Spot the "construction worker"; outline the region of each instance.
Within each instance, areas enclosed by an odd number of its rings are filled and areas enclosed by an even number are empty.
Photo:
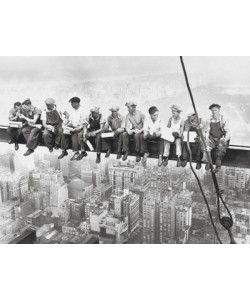
[[[55,100],[51,98],[47,98],[45,102],[47,108],[43,110],[41,117],[44,129],[43,133],[43,137],[45,144],[48,148],[50,152],[53,152],[53,146],[56,150],[60,148],[61,138],[62,134],[62,130],[63,114],[66,118],[67,114],[67,111],[62,112],[57,108]]]
[[[170,107],[172,114],[172,115],[169,120],[167,126],[172,132],[173,137],[174,136],[175,140],[174,142],[176,146],[177,164],[176,166],[179,167],[181,166],[181,158],[180,160],[182,149],[181,150],[182,133],[183,135],[184,122],[183,118],[180,116],[181,110],[180,106],[179,106],[175,104]],[[166,140],[164,140],[164,145],[163,162],[163,166],[167,166],[168,162],[168,158],[170,154],[170,148],[171,142]]]
[[[207,121],[205,128],[205,136],[207,144],[207,150],[211,152],[214,148],[216,157],[215,165],[216,164],[215,172],[218,172],[221,168],[221,164],[224,157],[226,153],[226,150],[229,144],[230,140],[230,134],[229,121],[225,119],[225,118],[220,112],[221,106],[218,104],[213,104],[208,107],[211,111],[212,115]],[[209,159],[205,158],[206,164],[205,170],[209,170],[209,165],[208,160]]]
[[[143,113],[136,109],[137,105],[133,102],[129,102],[124,105],[128,107],[128,113],[126,117],[125,122],[126,132],[123,133],[123,147],[125,151],[125,153],[122,160],[126,160],[128,155],[129,149],[129,140],[128,136],[134,138],[136,157],[136,162],[140,162],[141,160],[141,155],[140,157],[141,149],[141,136],[143,133],[143,128],[145,116]]]
[[[24,154],[24,156],[27,156],[33,153],[38,144],[38,142],[39,136],[42,130],[42,126],[40,118],[42,113],[42,109],[32,106],[31,99],[26,99],[22,104],[23,109],[21,114],[18,116],[26,121],[27,121],[28,125],[23,128],[22,131],[26,141],[26,145],[28,149]]]
[[[85,148],[82,137],[83,135],[82,131],[84,126],[84,122],[86,124],[84,116],[83,109],[80,103],[80,98],[76,97],[72,97],[69,101],[71,104],[71,108],[68,113],[68,118],[64,120],[64,125],[70,128],[70,134],[64,134],[62,135],[61,146],[62,152],[58,159],[60,159],[67,155],[68,155],[67,149],[69,148],[69,143],[71,139],[72,143],[72,150],[74,154],[73,155],[71,159],[70,158],[71,161],[76,160],[78,161],[87,156],[87,151],[86,153]],[[80,154],[79,150],[81,150]]]
[[[197,119],[195,113],[191,111],[187,113],[187,118],[184,123],[184,132],[194,132],[198,135],[195,139],[195,143],[192,143],[192,147],[196,155],[196,156],[192,158],[196,160],[196,169],[198,170],[201,168],[202,152],[201,142],[199,136]],[[187,161],[189,161],[190,157],[188,149],[187,141],[183,141],[182,144],[182,157],[181,166],[184,167],[187,165]],[[201,121],[200,119],[200,123],[201,125]]]
[[[119,113],[119,107],[114,105],[109,110],[111,111],[111,115],[107,118],[107,121],[104,127],[104,132],[108,132],[110,128],[113,133],[114,131],[114,137],[118,138],[117,156],[117,160],[121,158],[121,153],[123,150],[123,138],[122,133],[126,132],[125,131],[125,118],[120,114]],[[103,148],[107,148],[107,152],[105,156],[105,157],[109,157],[111,152],[111,138],[104,138],[103,140],[102,138]]]
[[[9,112],[9,121],[20,122],[22,122],[22,126],[20,128],[10,127],[10,125],[7,129],[7,132],[10,138],[11,139],[7,142],[10,144],[15,144],[15,150],[17,151],[19,148],[18,141],[20,137],[22,134],[22,130],[27,124],[27,120],[26,122],[23,118],[22,120],[19,115],[22,113],[22,105],[20,102],[16,102],[15,101],[14,106]]]
[[[164,149],[164,142],[161,138],[161,130],[163,126],[166,126],[164,122],[164,121],[159,118],[159,111],[156,106],[151,106],[148,111],[149,113],[149,117],[145,119],[144,125],[143,128],[143,135],[139,136],[141,137],[141,152],[144,156],[143,155],[142,163],[146,163],[147,157],[149,156],[148,145],[147,141],[157,141],[159,144],[159,155],[158,166],[161,166],[163,162],[163,158],[162,160]]]
[[[84,143],[85,146],[86,141],[89,140],[91,144],[95,143],[95,151],[97,152],[97,156],[96,161],[97,164],[101,162],[101,145],[102,141],[101,138],[101,134],[103,131],[106,121],[103,117],[101,113],[99,112],[100,108],[96,107],[92,109],[91,108],[89,117],[85,120],[83,130],[81,133],[80,138]]]

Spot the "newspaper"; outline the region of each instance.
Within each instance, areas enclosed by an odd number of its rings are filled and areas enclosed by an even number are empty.
[[[161,127],[161,138],[165,140],[170,142],[174,142],[175,139],[173,135],[172,136],[172,131],[171,129],[167,127],[163,127],[162,129]]]
[[[191,143],[195,143],[195,138],[197,137],[197,133],[193,131],[190,131],[189,134],[189,142]],[[183,134],[183,141],[186,142],[187,142],[187,131],[184,131]]]

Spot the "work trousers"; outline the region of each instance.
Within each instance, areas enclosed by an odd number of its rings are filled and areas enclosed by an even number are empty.
[[[144,138],[144,134],[141,134],[140,138],[141,146],[141,151],[140,151],[142,154],[150,152],[148,150],[148,141],[154,141],[158,142],[158,155],[163,155],[164,151],[164,140],[160,138],[149,134],[145,137]]]
[[[61,149],[63,150],[67,150],[69,147],[69,143],[71,138],[72,144],[72,148],[73,152],[76,152],[80,150],[80,149],[84,149],[83,140],[83,135],[82,137],[83,131],[81,130],[76,132],[75,132],[70,135],[63,134],[62,136],[61,143]]]
[[[95,151],[99,153],[101,152],[102,144],[101,133],[98,133],[94,136],[90,136],[91,131],[87,131],[85,138],[86,140],[90,140],[88,141],[93,145],[94,143]],[[84,143],[83,140],[83,132],[82,130],[79,134],[79,138],[81,142],[83,142],[83,147],[82,149],[84,152],[86,145],[85,141]]]
[[[129,150],[129,138],[134,138],[135,150],[135,152],[140,153],[141,147],[141,138],[140,136],[144,133],[133,133],[130,135],[129,136],[127,132],[123,132],[125,133],[122,133],[123,151],[128,152]]]
[[[117,149],[117,153],[121,153],[123,150],[124,152],[123,147],[123,139],[124,139],[123,135],[124,131],[123,133],[116,133],[114,137],[116,137],[118,140]],[[112,138],[103,138],[102,141],[102,146],[103,150],[111,150]]]
[[[26,145],[29,149],[33,150],[37,147],[38,143],[39,136],[42,130],[35,127],[27,126],[22,129],[22,132],[24,136],[26,141]]]
[[[215,150],[216,160],[218,160],[222,161],[226,153],[227,147],[228,149],[229,143],[231,141],[225,142],[227,143],[222,143],[220,138],[214,138],[210,136],[209,138],[208,145],[209,149],[210,147],[210,151]],[[209,161],[207,160],[209,159],[205,158],[206,161]],[[203,150],[203,147],[202,148]]]
[[[46,128],[43,132],[43,137],[45,144],[48,148],[52,148],[55,144],[59,149],[60,146],[62,134],[62,127],[58,127],[57,131],[55,132],[50,131],[47,129]]]
[[[175,142],[176,148],[176,154],[179,158],[180,157],[182,153],[181,149],[182,150],[181,144],[181,140],[180,138],[176,138],[174,144]],[[170,142],[166,140],[164,140],[164,151],[163,156],[165,157],[169,157],[170,153],[170,148],[171,142]]]
[[[193,152],[197,153],[196,154],[196,157],[191,157],[198,162],[201,162],[202,156],[202,154],[201,143],[199,142],[197,143],[192,144]],[[189,162],[189,153],[188,149],[187,142],[182,142],[182,156],[183,160],[188,160]]]
[[[12,142],[17,143],[18,141],[18,140],[22,134],[22,128],[16,128],[8,127],[7,129],[7,133],[9,136]]]

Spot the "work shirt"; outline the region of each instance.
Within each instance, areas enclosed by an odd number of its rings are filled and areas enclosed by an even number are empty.
[[[145,115],[141,112],[137,110],[133,114],[129,113],[127,114],[125,122],[126,130],[132,130],[136,129],[141,130],[143,128],[145,117]]]
[[[9,114],[9,121],[12,121],[14,117],[15,118],[16,117],[18,112],[17,111],[15,108],[11,108],[13,109],[10,109]],[[17,118],[19,119],[15,119],[14,121],[21,121],[25,122],[25,120],[23,119]],[[23,113],[23,110],[21,108],[20,113],[24,114]]]
[[[146,131],[150,132],[150,134],[151,134],[161,131],[162,127],[166,126],[165,125],[165,122],[162,120],[158,118],[154,123],[151,118],[152,117],[149,117],[145,119],[145,124],[144,122],[143,130]]]
[[[84,114],[83,109],[81,105],[78,105],[80,106],[76,109],[72,107],[68,110],[69,116],[69,123],[68,125],[73,127],[77,127],[83,125],[85,122],[86,124],[86,118]]]
[[[39,108],[31,106],[31,110],[29,111],[27,111],[23,110],[23,115],[28,118],[30,119],[34,119],[35,114],[36,115],[39,115],[39,117],[37,121],[36,120],[36,124],[40,124],[41,123],[40,120],[42,112],[43,111]]]
[[[109,116],[105,125],[104,131],[105,129],[105,131],[109,129],[109,127],[110,127],[112,131],[116,131],[119,128],[125,128],[125,119],[122,115],[118,114],[117,117],[113,117],[112,115]]]

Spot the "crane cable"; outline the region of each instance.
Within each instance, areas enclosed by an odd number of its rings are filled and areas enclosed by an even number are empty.
[[[233,219],[229,209],[224,201],[220,191],[218,183],[210,154],[210,152],[207,147],[205,138],[203,132],[201,128],[198,114],[189,83],[184,63],[182,55],[180,59],[185,79],[187,88],[191,99],[192,104],[197,120],[198,125],[197,130],[204,148],[204,151],[206,154],[209,166],[211,170],[212,178],[214,186],[216,191],[217,199],[217,211],[219,220],[221,224],[228,232],[230,239],[230,244],[236,244],[232,234],[231,229],[233,225]],[[221,243],[218,233],[213,221],[210,209],[202,188],[198,177],[196,173],[191,165],[192,161],[192,155],[189,142],[189,131],[188,133],[188,139],[187,141],[190,158],[190,163],[191,169],[197,181],[201,191],[204,199],[208,208],[209,215],[218,240]],[[221,210],[221,204],[224,206],[229,216],[225,216],[221,217],[220,208]]]

